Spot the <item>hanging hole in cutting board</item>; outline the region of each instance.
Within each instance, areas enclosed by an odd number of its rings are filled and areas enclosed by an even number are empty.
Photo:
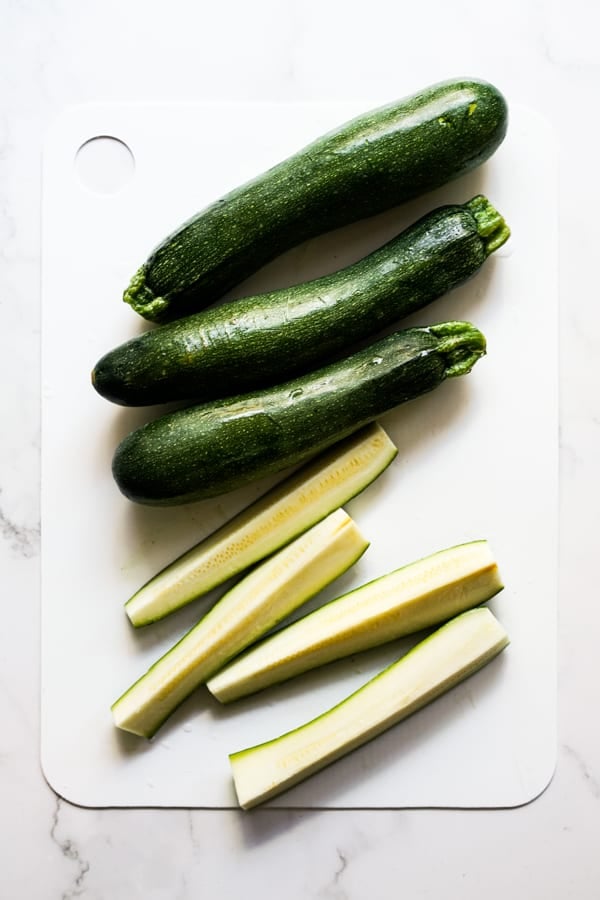
[[[119,139],[109,135],[99,135],[88,140],[79,147],[75,157],[75,169],[82,185],[93,192],[101,194],[110,194],[118,192],[132,179],[135,167],[135,159],[133,153],[126,143]]]

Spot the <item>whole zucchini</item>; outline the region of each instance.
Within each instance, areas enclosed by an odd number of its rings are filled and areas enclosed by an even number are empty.
[[[109,400],[126,405],[145,405],[192,398],[198,402],[257,389],[280,382],[331,360],[336,353],[417,310],[476,273],[487,257],[508,238],[509,231],[502,218],[485,197],[479,196],[462,206],[448,206],[435,210],[381,248],[349,267],[312,281],[209,309],[167,324],[132,339],[101,357],[91,376],[96,390]]]
[[[153,505],[173,505],[218,495],[295,464],[324,449],[398,405],[435,388],[447,377],[466,374],[485,351],[485,339],[479,330],[466,322],[449,322],[397,332],[348,357],[312,373],[265,390],[172,412],[142,426],[124,438],[113,457],[113,474],[119,488],[130,500]]]
[[[476,80],[453,80],[434,85],[410,97],[366,113],[336,129],[201,211],[169,236],[153,252],[132,279],[123,296],[136,312],[151,321],[167,321],[202,309],[274,257],[309,238],[382,211],[435,188],[472,169],[490,157],[503,139],[507,128],[507,104],[495,86]]]

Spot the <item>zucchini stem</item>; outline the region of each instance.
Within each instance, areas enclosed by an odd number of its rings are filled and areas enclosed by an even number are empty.
[[[143,317],[153,320],[160,316],[161,312],[168,307],[169,303],[163,296],[156,296],[146,281],[146,267],[142,266],[135,273],[123,295],[123,300],[131,306],[134,311]]]
[[[486,339],[480,330],[468,322],[456,321],[458,322],[445,322],[430,326],[428,330],[440,341],[434,349],[445,357],[445,377],[456,377],[469,373],[475,364],[486,352]]]
[[[507,241],[511,232],[505,220],[485,196],[479,194],[466,204],[476,223],[477,230],[484,244],[487,256],[489,256]]]

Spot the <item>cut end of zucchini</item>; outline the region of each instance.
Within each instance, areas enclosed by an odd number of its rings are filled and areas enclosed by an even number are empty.
[[[111,705],[111,711],[115,727],[119,729],[143,738],[150,739],[156,731],[156,727],[148,728],[144,727],[144,720],[140,717],[139,725],[132,716],[123,697],[121,697]]]
[[[380,734],[435,699],[484,666],[507,646],[509,639],[504,629],[487,608],[479,608],[461,614],[416,645],[410,652],[376,676],[336,706],[302,726],[273,740],[230,755],[234,783],[240,807],[248,809],[270,799]]]
[[[134,311],[144,318],[150,321],[159,321],[169,305],[169,301],[164,297],[156,296],[146,281],[146,266],[141,266],[132,278],[129,285],[124,292],[123,297],[124,302],[131,306]]]
[[[503,217],[485,196],[479,194],[466,204],[475,220],[478,232],[482,239],[488,256],[504,244],[510,236],[510,229]]]

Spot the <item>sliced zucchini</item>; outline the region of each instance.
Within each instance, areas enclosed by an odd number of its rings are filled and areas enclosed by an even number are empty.
[[[264,640],[233,661],[209,680],[206,686],[219,701],[226,703],[283,681],[326,663],[438,624],[491,598],[503,588],[497,564],[487,541],[479,540],[446,549],[380,577],[326,604]]]
[[[322,454],[276,486],[212,534],[158,573],[130,598],[124,606],[133,626],[142,626],[162,618],[263,559],[358,494],[381,474],[397,455],[397,449],[385,431],[377,423],[362,429]]]
[[[234,783],[240,807],[248,809],[275,796],[370,740],[422,707],[472,674],[496,656],[509,642],[505,630],[486,607],[464,612],[443,626],[336,706],[309,722],[275,739],[230,755]]]
[[[365,551],[368,544],[351,518],[342,509],[338,509],[265,561],[228,591],[208,613],[170,650],[112,705],[115,724],[118,728],[149,738],[189,694],[237,653],[254,641],[350,567]]]

